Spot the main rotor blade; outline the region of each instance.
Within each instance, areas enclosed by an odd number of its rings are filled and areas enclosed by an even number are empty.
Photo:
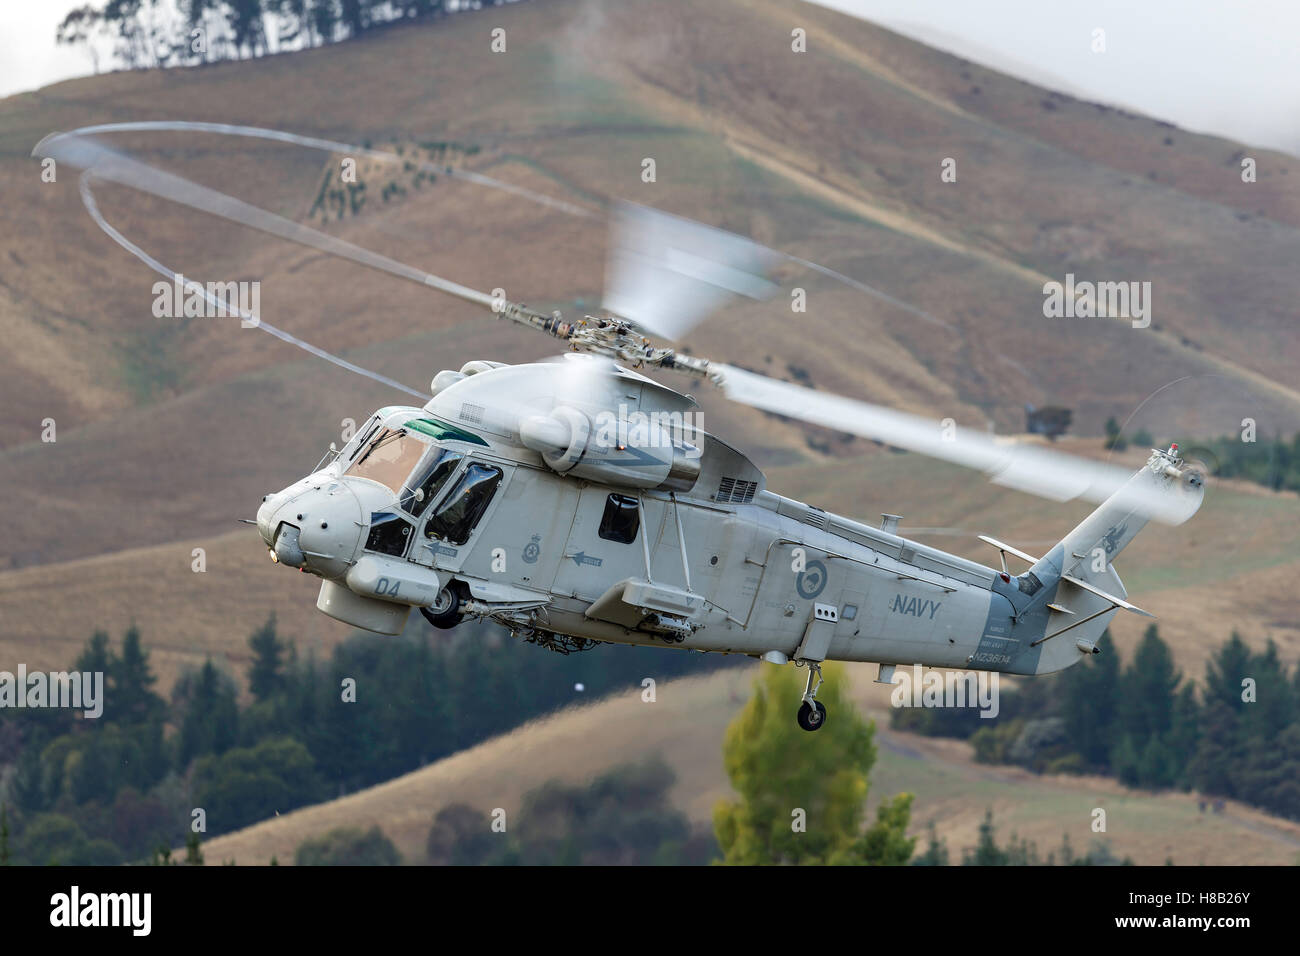
[[[1060,502],[1079,498],[1100,503],[1127,486],[1125,503],[1137,512],[1169,524],[1180,524],[1194,513],[1201,498],[1149,487],[1142,483],[1129,483],[1134,473],[1120,467],[1030,445],[998,441],[991,435],[967,429],[944,429],[939,422],[836,395],[818,392],[731,366],[714,365],[715,377],[729,399],[763,410],[864,437],[988,473],[993,482]]]
[[[620,201],[612,208],[604,309],[667,341],[679,341],[686,333],[736,295],[765,300],[779,288],[765,276],[782,257],[762,245],[731,233],[646,207]]]
[[[91,137],[69,134],[50,134],[33,148],[33,155],[52,158],[59,163],[92,172],[96,178],[124,185],[258,230],[393,275],[428,286],[480,305],[493,307],[494,301],[490,295],[445,279],[262,209],[237,198],[149,165],[106,147]]]

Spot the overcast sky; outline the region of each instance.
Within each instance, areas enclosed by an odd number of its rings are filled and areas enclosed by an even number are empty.
[[[842,10],[1009,74],[1074,95],[1135,109],[1194,131],[1215,133],[1244,141],[1300,153],[1300,2],[1293,0],[921,0],[817,0],[824,5]],[[1096,55],[1091,49],[1093,30],[1105,30],[1106,53]]]
[[[85,3],[68,0],[0,0],[0,97],[37,88],[59,80],[92,73],[92,61],[87,52],[80,48],[57,47],[54,41],[56,28],[69,10]]]
[[[817,0],[823,4],[871,20],[974,61],[1068,93],[1135,109],[1195,131],[1211,132],[1300,154],[1300,0]],[[67,11],[87,0],[0,0],[0,97],[91,72],[91,59],[84,49],[55,46],[55,28]],[[1093,29],[1105,29],[1106,53],[1091,52]]]

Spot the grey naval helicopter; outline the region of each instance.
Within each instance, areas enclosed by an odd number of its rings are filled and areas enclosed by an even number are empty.
[[[467,617],[497,622],[522,639],[565,654],[606,642],[732,653],[808,668],[797,722],[810,732],[823,726],[827,712],[816,698],[824,660],[876,662],[885,684],[900,664],[1030,675],[1056,672],[1098,652],[1096,641],[1118,610],[1147,614],[1132,604],[1111,561],[1151,519],[1178,525],[1196,513],[1204,494],[1204,470],[1181,459],[1176,446],[1158,450],[1135,472],[821,392],[653,344],[650,336],[672,343],[733,297],[766,298],[778,289],[769,277],[780,254],[739,236],[637,205],[614,205],[602,316],[570,321],[427,273],[146,164],[97,142],[92,133],[165,130],[255,137],[396,162],[402,158],[362,147],[261,129],[205,123],[146,121],[103,125],[45,136],[32,153],[80,169],[82,202],[104,232],[158,273],[173,274],[105,221],[89,189],[93,180],[122,184],[489,307],[500,318],[543,331],[569,347],[563,361],[511,365],[479,360],[436,373],[424,405],[381,407],[340,450],[332,447],[311,474],[263,500],[254,522],[274,561],[322,578],[317,607],[332,618],[381,634],[398,634],[415,608],[436,628],[452,628]],[[983,471],[996,483],[1063,502],[1081,497],[1099,506],[1041,557],[981,535],[1000,555],[996,569],[899,536],[895,514],[874,527],[777,494],[745,454],[700,427],[694,398],[645,376],[641,369],[676,373],[717,386],[732,401]],[[261,322],[259,327],[358,372],[385,380]],[[1029,566],[1013,576],[1008,554]]]
[[[1180,460],[1176,446],[1153,453],[1136,474],[1038,447],[1002,443],[979,433],[942,434],[938,423],[780,381],[652,344],[646,333],[675,339],[731,295],[770,295],[768,250],[740,237],[641,207],[623,206],[616,213],[603,316],[573,322],[465,289],[463,297],[489,305],[498,316],[549,333],[573,350],[560,361],[515,365],[479,360],[436,373],[426,405],[379,408],[342,449],[332,448],[315,472],[262,501],[255,523],[274,560],[322,578],[317,607],[332,618],[381,634],[399,634],[414,607],[436,628],[452,628],[467,617],[494,620],[520,638],[567,654],[603,641],[741,654],[809,670],[797,723],[810,732],[824,725],[826,709],[816,698],[824,660],[877,662],[879,682],[891,683],[895,665],[965,668],[1023,675],[1053,673],[1098,652],[1096,641],[1119,609],[1147,614],[1130,603],[1112,561],[1151,518],[1179,524],[1198,510],[1204,475]],[[899,536],[893,514],[876,528],[769,491],[764,474],[742,452],[695,424],[695,400],[636,371],[668,370],[715,383],[731,400],[985,470],[998,482],[1059,500],[1085,497],[1100,506],[1041,557],[981,535],[1001,556],[996,569]],[[1030,566],[1011,575],[1008,554]]]

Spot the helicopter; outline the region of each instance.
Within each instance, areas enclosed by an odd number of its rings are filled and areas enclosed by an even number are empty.
[[[824,660],[875,661],[886,684],[899,663],[1041,675],[1098,653],[1097,640],[1118,609],[1147,614],[1130,603],[1111,559],[1137,535],[1151,513],[1182,521],[1200,504],[1201,475],[1184,467],[1175,447],[1159,451],[1047,554],[1037,558],[988,537],[1001,556],[1000,571],[899,536],[892,514],[877,529],[769,491],[764,474],[746,455],[695,423],[696,400],[637,371],[650,366],[710,379],[742,403],[841,427],[884,411],[651,345],[641,333],[667,301],[678,331],[721,298],[719,280],[761,295],[760,251],[738,238],[650,210],[622,209],[611,269],[617,314],[569,323],[502,301],[496,312],[564,339],[574,350],[558,362],[512,365],[480,360],[435,375],[426,405],[381,408],[312,474],[262,502],[256,525],[276,561],[323,577],[317,608],[348,624],[385,634],[400,633],[413,607],[437,628],[451,628],[467,617],[497,621],[519,638],[567,653],[599,642],[652,645],[745,655],[809,670],[796,720],[809,732],[823,726],[827,712],[817,697]],[[923,434],[935,428],[901,419],[894,424]],[[1031,565],[1013,578],[1007,554]],[[1012,453],[1010,467],[1035,467]]]
[[[434,374],[426,403],[378,408],[340,449],[333,444],[311,473],[262,500],[253,522],[273,562],[321,578],[317,609],[352,626],[384,635],[401,634],[413,609],[440,630],[473,618],[495,622],[520,639],[566,655],[608,642],[737,654],[808,669],[796,719],[804,730],[817,731],[828,717],[817,696],[828,659],[877,663],[877,682],[892,683],[896,666],[918,665],[1032,675],[1056,672],[1099,652],[1097,640],[1119,610],[1153,616],[1131,603],[1112,561],[1152,519],[1178,525],[1194,515],[1204,496],[1204,473],[1181,458],[1177,446],[1155,450],[1136,472],[837,396],[655,344],[652,337],[673,343],[733,298],[769,298],[775,253],[750,239],[645,207],[620,202],[613,210],[602,314],[571,320],[412,269],[174,176],[158,172],[73,134],[51,134],[34,150],[84,168],[95,176],[145,190],[415,281],[490,309],[495,316],[561,340],[569,351],[558,360],[514,365],[479,359]],[[747,455],[702,427],[696,398],[645,375],[654,370],[714,386],[731,401],[984,471],[995,482],[1063,502],[1082,497],[1098,507],[1038,557],[981,534],[1000,557],[996,569],[899,535],[899,516],[885,513],[878,528],[778,494]],[[1028,566],[1013,576],[1008,555]]]

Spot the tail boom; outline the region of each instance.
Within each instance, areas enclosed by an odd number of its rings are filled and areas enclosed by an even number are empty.
[[[1203,499],[1203,478],[1198,472],[1184,467],[1174,445],[1167,451],[1155,450],[1145,465],[1126,483],[1038,560],[990,538],[983,539],[1004,553],[1011,553],[1033,563],[1028,571],[994,588],[1012,605],[1012,635],[1019,638],[1019,650],[1006,670],[1013,673],[1040,674],[1061,670],[1096,652],[1096,642],[1120,609],[1150,617],[1154,616],[1127,601],[1127,592],[1112,562],[1145,526],[1151,514],[1149,504],[1155,495],[1164,504],[1163,513],[1181,524],[1197,511]]]

